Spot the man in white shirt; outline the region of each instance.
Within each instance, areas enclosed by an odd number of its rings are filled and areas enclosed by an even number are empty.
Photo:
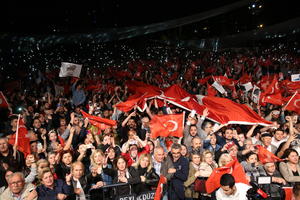
[[[217,190],[216,195],[216,199],[219,200],[247,200],[247,191],[251,188],[250,186],[243,183],[235,183],[234,177],[230,174],[223,174],[220,180],[221,187]]]

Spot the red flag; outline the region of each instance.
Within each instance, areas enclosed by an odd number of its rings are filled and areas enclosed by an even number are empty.
[[[146,108],[146,99],[149,97],[154,97],[150,94],[146,93],[142,95],[139,93],[133,95],[129,97],[128,97],[127,101],[119,103],[116,105],[117,109],[122,111],[124,112],[128,112],[134,108],[136,106],[138,107],[136,108],[140,110],[138,111],[144,112]]]
[[[216,96],[217,94],[217,92],[215,88],[208,84],[207,85],[207,96]]]
[[[258,154],[257,152],[259,160],[262,164],[264,164],[270,162],[277,162],[277,161],[279,162],[283,161],[283,160],[279,158],[269,151],[260,145],[256,145],[256,146],[258,150]]]
[[[265,106],[267,102],[268,103],[276,105],[282,105],[283,103],[283,99],[281,93],[276,93],[278,94],[268,95],[262,96],[265,94],[262,94],[261,101],[261,105]]]
[[[290,99],[285,106],[286,111],[287,110],[294,111],[299,114],[300,114],[300,94],[297,93],[299,92],[295,92],[295,93]]]
[[[208,116],[209,118],[222,124],[244,124],[248,125],[252,124],[269,125],[273,123],[264,119],[246,105],[242,104],[239,104],[230,100],[226,98],[204,96],[201,100],[203,104],[203,105],[207,107],[209,111],[209,115]]]
[[[27,135],[28,131],[22,119],[18,119],[18,132],[18,136],[16,136],[17,133],[15,133],[9,137],[9,141],[8,141],[11,145],[15,145],[17,139],[17,149],[22,152],[23,152],[25,157],[29,154],[30,154],[30,140],[28,136]]]
[[[252,82],[252,78],[251,75],[245,74],[239,79],[239,81],[241,84],[245,84],[249,82]]]
[[[214,80],[218,82],[220,85],[225,86],[234,86],[237,81],[233,79],[229,79],[228,77],[222,76],[213,76]]]
[[[264,91],[265,94],[276,94],[281,92],[279,86],[278,79],[277,75],[274,75],[272,82],[268,85]]]
[[[183,137],[183,127],[184,119],[184,115],[183,113],[181,114],[174,114],[158,116],[154,116],[150,122],[151,136],[152,138],[156,138],[159,136],[163,137],[172,136],[179,137]]]
[[[101,123],[103,123],[110,126],[115,126],[117,124],[115,120],[111,120],[109,119],[103,118],[96,116],[91,115],[87,113],[82,110],[81,111],[81,112],[84,117],[84,118],[88,118],[89,122],[92,124],[94,123],[95,125],[96,122],[100,124]]]
[[[9,106],[9,105],[3,93],[0,91],[0,107],[3,108],[8,108]]]
[[[236,158],[231,162],[226,165],[226,166],[214,169],[212,173],[208,179],[207,180],[205,184],[207,192],[207,193],[211,193],[220,187],[220,180],[222,175],[225,174],[232,174],[232,175],[234,178],[236,183],[242,183],[249,184],[248,180],[246,179],[246,175],[242,166],[238,161]]]
[[[206,84],[211,77],[212,76],[208,76],[204,78],[198,80],[198,82],[202,85]]]
[[[283,187],[283,188],[285,192],[285,200],[292,200],[293,198],[293,190],[292,192],[293,188],[294,187]]]
[[[163,191],[163,185],[167,183],[167,181],[166,177],[165,177],[162,175],[160,175],[160,177],[158,185],[155,193],[154,200],[161,200],[161,196]]]

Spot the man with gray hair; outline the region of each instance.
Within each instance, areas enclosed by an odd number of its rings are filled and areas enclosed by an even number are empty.
[[[181,155],[181,145],[177,143],[174,143],[171,148],[171,155],[174,167],[175,168],[170,168],[168,169],[168,173],[172,173],[173,175],[171,179],[169,184],[168,199],[175,200],[183,200],[185,197],[184,187],[184,183],[187,179],[188,177],[189,167],[189,163],[187,159]]]
[[[25,181],[24,175],[20,172],[16,172],[12,174],[11,174],[8,180],[8,188],[0,195],[0,199],[7,200],[36,200],[37,198],[37,192],[35,191],[35,187],[33,184],[29,183],[26,184]]]

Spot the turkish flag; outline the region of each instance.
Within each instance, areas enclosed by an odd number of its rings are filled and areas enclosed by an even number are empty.
[[[3,108],[8,108],[9,106],[9,105],[3,93],[0,91],[0,107]]]
[[[251,75],[249,75],[245,73],[246,74],[242,74],[244,75],[239,79],[239,81],[241,84],[245,84],[249,82],[252,82],[252,79]]]
[[[146,105],[145,98],[142,94],[142,96],[137,94],[136,95],[132,95],[127,101],[119,103],[116,105],[117,109],[124,112],[128,112],[134,108],[135,106],[139,107],[139,109],[143,111],[146,107],[144,106]]]
[[[135,94],[136,93],[144,94],[145,93],[156,95],[159,95],[161,93],[161,89],[155,86],[147,84],[143,82],[131,80],[127,81],[125,83],[128,88],[129,91]]]
[[[220,84],[220,85],[225,86],[234,86],[237,81],[233,79],[229,79],[228,77],[222,76],[213,76],[214,80]]]
[[[100,125],[101,123],[111,126],[115,126],[117,124],[115,120],[111,120],[109,119],[103,118],[96,116],[91,115],[87,113],[82,110],[81,111],[81,112],[84,117],[84,118],[88,118],[89,122],[92,124],[94,123],[95,124],[99,123]]]
[[[207,85],[207,96],[216,96],[217,94],[217,92],[215,88],[208,84]]]
[[[205,184],[207,192],[207,193],[211,193],[220,187],[220,180],[222,175],[225,174],[232,174],[232,175],[234,178],[236,183],[242,183],[249,184],[248,180],[246,179],[246,175],[242,166],[238,161],[236,158],[235,159],[226,165],[226,166],[214,169],[212,173],[208,179],[207,180]]]
[[[299,114],[300,114],[300,95],[297,91],[289,100],[286,105],[285,108],[287,110],[293,111]]]
[[[160,177],[158,185],[155,193],[154,200],[161,200],[161,196],[163,191],[163,185],[167,183],[167,178],[165,176],[161,175],[160,176]]]
[[[282,105],[283,103],[283,98],[281,94],[282,93],[279,93],[271,95],[266,95],[262,94],[261,101],[261,105],[265,106],[266,104],[267,103],[268,103],[276,105]]]
[[[293,198],[293,187],[283,187],[283,188],[285,192],[285,200],[292,200]]]
[[[263,164],[270,162],[278,162],[276,161],[280,162],[283,161],[283,160],[279,158],[269,151],[260,145],[256,145],[258,151],[257,155],[258,154],[259,161]]]
[[[281,92],[281,90],[280,90],[277,76],[278,75],[274,75],[272,82],[265,88],[264,93],[265,94],[276,94]]]
[[[28,136],[27,135],[28,131],[22,119],[18,119],[18,126],[19,126],[18,130],[17,147],[18,150],[24,153],[25,157],[29,154],[30,154],[30,140]],[[15,133],[9,137],[9,144],[14,145],[15,145],[16,139],[16,133]]]
[[[155,115],[150,122],[151,137],[154,138],[156,138],[160,136],[163,137],[172,136],[179,137],[183,137],[184,118],[184,114],[183,113],[181,114],[177,114],[163,115],[161,116]]]
[[[295,93],[296,91],[300,92],[300,82],[293,82],[289,80],[285,80],[281,81],[281,87],[285,88],[285,90],[289,93]]]
[[[206,84],[211,77],[212,76],[208,76],[203,78],[198,80],[198,82],[202,85]]]
[[[203,105],[207,107],[209,111],[208,119],[209,118],[222,124],[243,124],[250,125],[252,124],[269,125],[273,123],[264,119],[246,105],[242,104],[239,104],[230,100],[226,98],[204,96],[201,100]]]

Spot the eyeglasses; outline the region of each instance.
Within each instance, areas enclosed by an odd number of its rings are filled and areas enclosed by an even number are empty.
[[[23,184],[23,181],[18,181],[14,182],[11,182],[10,185],[18,185]]]

